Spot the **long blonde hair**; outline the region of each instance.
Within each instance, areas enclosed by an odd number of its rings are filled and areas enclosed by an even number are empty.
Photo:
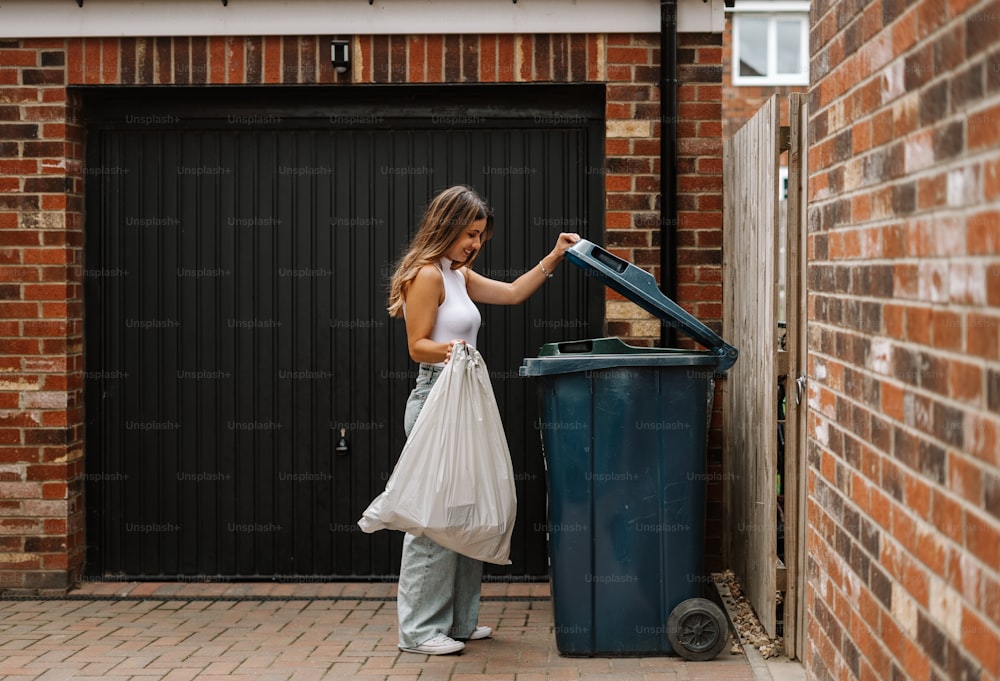
[[[416,234],[408,250],[398,263],[389,285],[388,311],[390,316],[401,317],[406,291],[422,266],[437,262],[472,223],[485,218],[486,225],[481,236],[481,247],[493,234],[493,214],[487,203],[470,186],[456,185],[442,191],[434,197],[426,209]],[[452,263],[452,270],[472,265],[478,255],[478,249],[466,261]]]

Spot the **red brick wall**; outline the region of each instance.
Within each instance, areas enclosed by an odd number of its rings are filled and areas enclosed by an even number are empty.
[[[721,34],[679,34],[678,39],[678,108],[677,137],[678,210],[677,301],[720,335],[722,328],[722,107]],[[709,429],[706,494],[707,501],[705,569],[717,571],[723,568],[721,545],[723,484],[729,484],[722,468],[722,396],[720,380],[716,387]],[[679,337],[679,346],[697,347]]]
[[[607,244],[659,274],[658,237],[659,144],[658,35],[554,35],[365,36],[352,39],[353,72],[339,75],[330,67],[327,41],[317,37],[145,38],[0,41],[0,589],[63,590],[81,576],[84,558],[83,319],[82,300],[83,136],[72,85],[458,82],[603,82],[607,86],[606,201]],[[720,326],[721,175],[719,37],[691,35],[681,37],[682,104],[680,134],[680,302],[716,328]],[[607,307],[609,332],[647,344],[660,336],[648,317],[612,299]],[[719,443],[714,437],[712,459],[718,467]]]
[[[83,454],[81,245],[82,241],[82,134],[66,92],[66,55],[63,41],[36,41],[26,46],[11,41],[0,47],[0,253],[0,572],[0,588],[62,588],[78,574],[84,548],[82,493]]]
[[[821,0],[812,9],[808,237],[809,374],[807,668],[813,679],[1000,679],[1000,48],[1000,2],[886,0],[861,6]]]

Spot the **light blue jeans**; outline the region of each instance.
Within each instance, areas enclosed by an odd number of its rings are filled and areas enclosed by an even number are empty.
[[[399,621],[399,646],[406,648],[416,647],[440,633],[456,638],[465,639],[477,628],[483,563],[445,548],[425,537],[416,537],[408,533],[404,536],[397,600],[397,609]],[[407,400],[404,417],[404,429],[407,437],[414,425],[433,384],[444,367],[421,364],[415,386]]]

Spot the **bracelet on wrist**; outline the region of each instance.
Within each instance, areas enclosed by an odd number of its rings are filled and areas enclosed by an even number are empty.
[[[553,273],[548,272],[544,266],[541,260],[538,263],[538,265],[547,278],[551,278],[554,276]]]

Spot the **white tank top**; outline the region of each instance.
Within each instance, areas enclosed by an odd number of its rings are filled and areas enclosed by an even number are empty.
[[[467,290],[465,277],[461,270],[451,270],[452,261],[443,257],[438,265],[443,277],[445,298],[438,308],[436,320],[430,336],[431,341],[446,343],[456,339],[464,340],[472,348],[476,347],[478,332],[481,322],[481,313],[469,296]],[[444,366],[442,361],[438,366]]]

